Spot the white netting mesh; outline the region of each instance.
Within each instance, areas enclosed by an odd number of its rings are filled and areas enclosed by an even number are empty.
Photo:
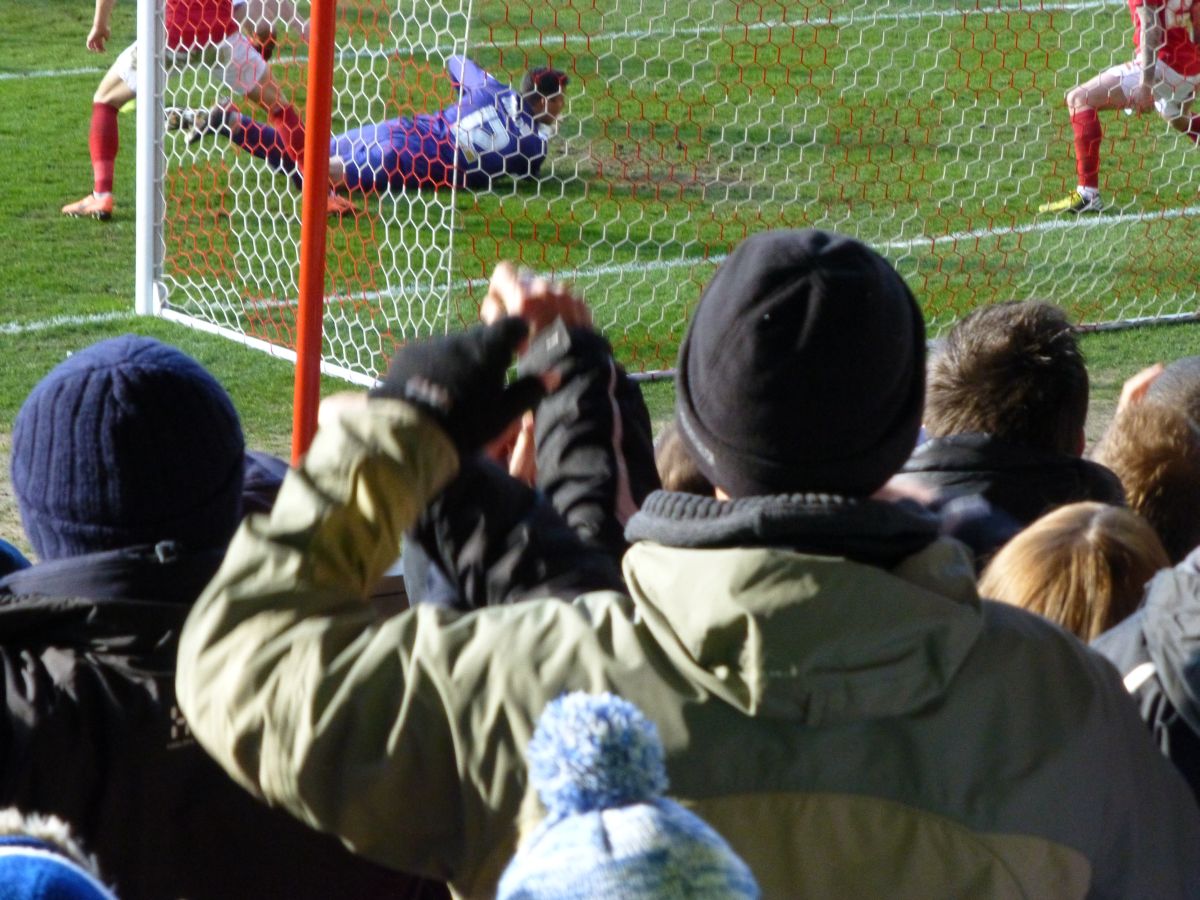
[[[1123,2],[872,0],[713,3],[697,0],[385,2],[339,3],[333,133],[448,106],[456,97],[445,65],[462,53],[507,85],[533,66],[554,66],[570,75],[566,109],[539,180],[495,182],[491,190],[416,189],[353,199],[361,214],[330,223],[325,356],[329,363],[371,376],[381,370],[397,341],[471,322],[491,267],[503,257],[575,280],[628,364],[642,370],[670,366],[691,305],[719,259],[746,234],[768,228],[817,226],[857,234],[891,258],[918,294],[934,332],[977,304],[1024,297],[1048,298],[1068,306],[1082,323],[1191,314],[1196,304],[1191,248],[1197,236],[1193,145],[1155,117],[1101,113],[1104,214],[1084,219],[1038,215],[1037,205],[1071,191],[1076,177],[1064,91],[1133,54],[1129,11]],[[217,136],[188,145],[183,136],[167,136],[164,281],[171,310],[285,345],[293,344],[299,196],[286,177]],[[223,92],[210,66],[168,75],[164,105],[205,108]],[[294,33],[282,32],[273,72],[302,111],[305,45]]]

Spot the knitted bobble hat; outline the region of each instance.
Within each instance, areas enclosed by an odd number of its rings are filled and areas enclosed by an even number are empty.
[[[825,493],[868,497],[898,471],[914,448],[923,412],[925,364],[924,322],[920,308],[902,278],[882,256],[855,239],[818,230],[759,232],[743,241],[721,265],[704,290],[679,351],[676,412],[681,436],[706,479],[735,497],[796,493]]]
[[[49,560],[173,539],[190,549],[224,547],[239,520],[244,448],[239,418],[225,390],[201,365],[177,349],[150,338],[128,335],[93,344],[59,364],[32,390],[15,419],[12,441],[11,466],[13,488],[28,538],[41,559]]]
[[[497,900],[638,900],[644,898],[688,897],[697,900],[760,897],[759,889],[748,867],[710,826],[680,805],[661,796],[667,785],[663,749],[655,727],[633,704],[609,694],[594,696],[576,691],[547,705],[527,750],[530,779],[548,813],[546,819],[532,832],[502,876]]]
[[[0,837],[0,900],[116,900],[115,896],[94,874],[66,856],[61,850],[49,842],[26,836]]]

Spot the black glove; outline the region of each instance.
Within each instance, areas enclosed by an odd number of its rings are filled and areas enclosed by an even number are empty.
[[[420,407],[438,422],[463,455],[472,453],[497,436],[518,416],[535,405],[544,393],[542,381],[534,375],[525,376],[506,387],[505,376],[517,347],[528,333],[528,326],[522,319],[509,317],[488,326],[477,326],[461,333],[406,345],[396,353],[382,382],[369,392],[369,396],[401,399]]]

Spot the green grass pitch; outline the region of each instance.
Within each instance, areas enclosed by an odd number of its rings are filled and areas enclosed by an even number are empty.
[[[857,234],[881,249],[912,283],[934,332],[977,303],[1035,295],[1067,305],[1084,322],[1195,311],[1195,152],[1155,117],[1106,116],[1103,185],[1112,212],[1080,223],[1037,216],[1036,204],[1069,190],[1075,179],[1062,93],[1077,79],[1130,56],[1128,12],[1120,2],[995,3],[906,0],[701,5],[697,0],[625,0],[608,4],[561,2],[535,6],[484,0],[464,19],[426,20],[429,69],[413,77],[413,53],[345,54],[339,69],[335,130],[412,108],[445,99],[439,73],[447,33],[462,34],[473,58],[501,77],[515,79],[527,65],[550,61],[573,75],[568,110],[541,184],[512,185],[489,194],[416,195],[360,201],[367,214],[331,228],[331,291],[351,299],[329,305],[329,356],[364,372],[377,371],[399,336],[470,320],[490,266],[503,256],[575,278],[627,361],[638,368],[668,367],[691,306],[719,257],[747,233],[769,227],[825,226]],[[223,374],[253,427],[277,448],[287,430],[288,366],[208,336],[132,316],[134,115],[121,115],[122,152],[117,165],[118,216],[108,225],[64,219],[58,208],[88,189],[87,129],[91,94],[101,73],[134,33],[134,3],[118,1],[109,52],[89,55],[83,46],[92,10],[87,0],[8,0],[4,14],[7,41],[0,67],[0,247],[0,347],[14,363],[0,374],[0,411],[6,423],[35,378],[73,346],[128,329],[168,336]],[[175,195],[189,198],[171,227],[185,235],[192,221],[216,242],[167,257],[172,305],[284,341],[290,338],[296,203],[285,182],[215,141],[188,148],[169,135],[172,178],[195,182]],[[1109,386],[1141,362],[1167,355],[1179,341],[1105,335],[1092,341]],[[385,48],[393,18],[362,2],[339,5],[362,50]],[[303,63],[283,61],[276,69],[301,101]],[[231,266],[217,279],[205,264],[228,249]],[[175,284],[187,280],[199,287],[192,298]],[[224,205],[228,218],[205,213]]]

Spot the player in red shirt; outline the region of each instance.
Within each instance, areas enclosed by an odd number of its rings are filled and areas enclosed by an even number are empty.
[[[289,154],[299,163],[304,143],[303,124],[294,106],[288,101],[260,53],[241,32],[233,14],[231,0],[165,0],[166,39],[165,66],[169,68],[203,60],[213,62],[223,83],[238,95],[243,95],[266,111],[270,123],[277,129]],[[117,111],[136,96],[137,44],[127,47],[104,75],[93,98],[89,143],[94,179],[93,191],[81,200],[63,207],[63,214],[107,220],[112,216],[114,205],[112,194],[114,164],[118,149]],[[85,43],[90,51],[102,52],[110,36],[109,21],[115,0],[95,0],[94,22]],[[349,202],[333,195],[330,200],[332,212],[343,212],[342,206],[349,207]]]
[[[1100,211],[1102,207],[1098,179],[1102,132],[1097,113],[1102,110],[1119,109],[1141,112],[1154,108],[1172,127],[1188,136],[1194,142],[1200,142],[1200,116],[1192,116],[1191,109],[1197,86],[1200,82],[1200,48],[1193,38],[1200,29],[1200,0],[1128,0],[1134,28],[1135,60],[1111,68],[1069,91],[1066,96],[1074,137],[1078,183],[1077,190],[1062,200],[1041,205],[1038,212],[1061,212],[1075,214]]]

